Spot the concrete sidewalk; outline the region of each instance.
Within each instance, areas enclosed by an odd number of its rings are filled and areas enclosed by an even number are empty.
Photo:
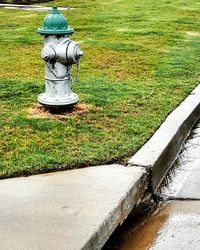
[[[112,165],[108,166],[101,166],[46,174],[27,177],[0,180],[0,250],[31,250],[35,249],[48,250],[56,250],[100,249],[104,244],[117,226],[122,223],[127,216],[138,202],[144,193],[147,187],[147,175],[144,168],[129,168],[119,165]]]

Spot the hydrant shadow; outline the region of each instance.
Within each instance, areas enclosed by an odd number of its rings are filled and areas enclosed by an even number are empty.
[[[69,105],[66,107],[58,107],[60,108],[54,107],[44,107],[45,110],[51,114],[62,114],[71,113],[75,111],[76,110],[76,106],[74,105]]]

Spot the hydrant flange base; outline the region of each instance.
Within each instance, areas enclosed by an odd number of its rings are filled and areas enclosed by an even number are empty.
[[[76,93],[72,93],[72,94],[65,97],[59,98],[52,97],[54,98],[52,98],[46,95],[46,93],[43,93],[38,96],[38,102],[43,105],[49,107],[66,107],[70,105],[76,104],[79,100],[79,98],[77,94]]]

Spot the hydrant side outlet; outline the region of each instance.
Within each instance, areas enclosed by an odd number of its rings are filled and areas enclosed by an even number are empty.
[[[41,57],[45,63],[45,92],[38,96],[38,100],[42,105],[50,107],[62,107],[70,105],[77,103],[79,99],[78,95],[71,90],[72,74],[71,70],[73,64],[77,64],[77,69],[76,82],[78,79],[78,75],[80,67],[80,57],[84,55],[80,48],[79,44],[69,39],[70,34],[74,33],[74,29],[69,27],[67,20],[55,6],[54,6],[49,14],[45,17],[44,22],[42,27],[37,30],[44,38],[44,47],[41,52]]]

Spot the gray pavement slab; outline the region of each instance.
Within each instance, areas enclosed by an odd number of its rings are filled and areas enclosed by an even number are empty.
[[[1,180],[0,185],[0,249],[5,250],[47,250],[51,250],[100,249],[117,226],[119,224],[123,222],[134,206],[138,203],[140,198],[147,188],[147,176],[144,168],[129,168],[119,165],[108,165],[53,173],[33,176]]]
[[[163,186],[159,192],[161,193],[160,195],[167,198],[167,199],[171,198],[176,199],[200,199],[200,162],[197,160],[198,161],[190,162],[187,165],[188,169],[186,169],[186,165],[182,166],[183,167],[179,169],[175,169],[173,173],[172,170],[169,175],[167,177],[167,182],[169,183],[164,182]],[[185,167],[185,169],[182,168]]]
[[[189,199],[199,199],[200,201],[200,170],[196,171],[195,171],[190,174],[187,179],[184,186],[182,188],[178,193],[176,196],[176,198]]]

